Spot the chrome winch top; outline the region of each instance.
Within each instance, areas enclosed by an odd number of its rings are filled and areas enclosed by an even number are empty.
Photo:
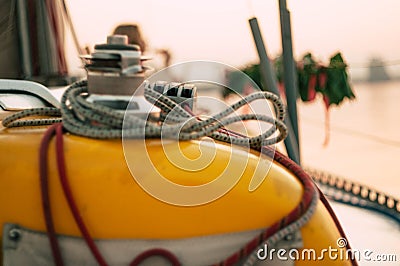
[[[143,57],[139,45],[128,44],[128,37],[124,35],[112,35],[107,37],[107,43],[95,45],[93,54],[82,57],[86,60],[85,67],[87,71],[88,85],[89,94],[132,95],[139,86],[144,80],[144,72],[149,69],[141,64],[146,58]]]

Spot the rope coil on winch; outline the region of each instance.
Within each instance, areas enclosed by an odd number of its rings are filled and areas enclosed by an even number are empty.
[[[274,158],[297,177],[304,187],[304,191],[300,203],[289,213],[281,219],[268,227],[258,235],[252,239],[243,247],[215,265],[234,265],[244,259],[246,260],[244,265],[253,265],[257,260],[257,252],[260,246],[265,244],[273,245],[283,238],[297,231],[309,222],[316,210],[319,194],[317,189],[312,181],[304,171],[297,165],[278,152],[274,154]],[[58,167],[58,173],[65,196],[76,223],[83,237],[99,265],[108,265],[93,239],[80,215],[73,196],[72,192],[69,187],[69,183],[65,168],[65,160],[64,156],[62,124],[55,124],[48,129],[42,142],[40,155],[41,161],[41,189],[44,196],[43,200],[44,212],[46,216],[46,224],[55,262],[57,266],[63,265],[59,244],[57,240],[51,213],[50,200],[48,192],[47,159],[47,152],[50,140],[52,135],[56,134],[56,159]],[[181,265],[178,259],[171,252],[169,259],[174,259],[175,265]],[[268,156],[272,154],[268,152],[271,148],[265,147],[261,152]],[[130,265],[135,265],[136,260],[141,260],[141,256],[146,254],[142,254],[135,258]]]
[[[159,137],[165,132],[178,135],[180,140],[189,140],[196,139],[206,136],[219,140],[239,145],[248,145],[252,148],[272,157],[295,174],[304,185],[304,192],[301,203],[286,216],[272,225],[255,238],[250,241],[246,246],[219,263],[218,265],[231,265],[249,256],[246,261],[246,265],[252,265],[255,261],[256,248],[265,243],[274,244],[285,236],[294,232],[307,223],[315,211],[316,204],[318,200],[318,192],[310,178],[301,168],[278,153],[270,154],[269,148],[261,149],[264,145],[272,145],[284,139],[287,134],[287,129],[283,122],[285,110],[281,101],[276,95],[266,92],[260,92],[249,95],[213,117],[203,120],[197,118],[182,106],[152,88],[152,85],[146,86],[144,95],[146,99],[167,114],[168,120],[155,122],[134,115],[130,116],[106,106],[87,101],[88,96],[87,81],[81,81],[73,84],[67,89],[62,97],[60,109],[52,108],[43,108],[26,110],[12,115],[3,120],[3,126],[10,127],[45,125],[59,122],[60,118],[48,119],[19,120],[31,116],[62,116],[62,124],[55,125],[53,132],[57,128],[58,143],[57,148],[57,154],[62,154],[62,127],[71,133],[88,137],[102,139],[119,138],[123,136],[132,138],[139,137]],[[246,120],[259,120],[273,125],[271,128],[255,137],[242,136],[238,134],[231,134],[223,129],[225,125]],[[273,103],[276,111],[276,119],[261,114],[246,114],[233,117],[229,117],[234,111],[251,102],[260,99],[268,100]],[[91,250],[100,265],[107,265],[94,244]],[[57,159],[61,164],[59,171],[64,171],[63,163],[64,159],[61,157]],[[92,236],[88,235],[84,238],[92,244]],[[59,176],[66,180],[66,175],[63,174]],[[54,242],[54,247],[58,250],[58,245]],[[46,180],[46,173],[44,173],[43,180]],[[49,131],[49,136],[54,133]],[[48,146],[44,145],[43,151]],[[58,262],[62,263],[61,258]]]
[[[248,145],[253,148],[258,149],[265,145],[272,145],[284,139],[287,135],[287,129],[284,123],[285,109],[281,100],[274,94],[267,92],[257,92],[245,97],[216,115],[204,120],[198,120],[182,106],[154,89],[154,84],[145,85],[144,96],[148,101],[168,114],[168,120],[164,122],[156,121],[156,122],[133,115],[128,115],[104,105],[94,103],[87,101],[88,96],[87,81],[83,80],[73,84],[63,93],[60,110],[52,108],[29,109],[12,115],[3,120],[3,125],[7,127],[38,126],[60,122],[60,119],[43,119],[21,120],[23,118],[31,116],[61,116],[64,128],[71,133],[91,138],[108,139],[125,137],[130,138],[138,138],[143,137],[158,138],[162,136],[178,136],[180,140],[192,140],[207,136],[222,141],[238,145]],[[225,126],[233,123],[248,120],[256,120],[271,124],[270,128],[257,136],[245,138],[222,132]],[[276,118],[261,114],[245,114],[229,116],[238,109],[256,100],[262,99],[272,102],[276,110]]]

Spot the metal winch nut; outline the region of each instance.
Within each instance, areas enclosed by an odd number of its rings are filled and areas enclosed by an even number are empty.
[[[128,45],[128,37],[125,35],[111,35],[107,37],[107,44],[111,44],[124,45]]]
[[[144,80],[144,73],[146,69],[142,64],[142,55],[139,45],[128,44],[128,37],[125,35],[112,35],[107,37],[107,44],[97,44],[94,51],[91,55],[83,57],[86,61],[85,67],[87,71],[88,85],[89,94],[112,95],[133,95],[136,90]]]
[[[21,235],[21,233],[20,229],[16,228],[13,228],[9,230],[8,235],[9,239],[11,240],[15,240],[15,241],[19,239]]]
[[[170,82],[170,83],[163,81],[158,81],[151,84],[146,82],[145,86],[154,90],[161,94],[163,94],[167,96],[174,101],[179,104],[183,103],[187,104],[189,108],[193,111],[195,108],[195,102],[197,95],[197,87],[193,84],[186,83]]]

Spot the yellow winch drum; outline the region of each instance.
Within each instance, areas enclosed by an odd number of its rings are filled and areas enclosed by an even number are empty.
[[[172,241],[178,244],[170,250],[178,250],[184,247],[193,247],[190,252],[195,253],[209,264],[215,263],[236,250],[229,250],[225,255],[222,251],[210,257],[210,248],[206,238],[212,239],[214,250],[218,251],[218,243],[230,245],[228,235],[237,234],[239,239],[236,245],[243,245],[263,229],[270,226],[284,217],[299,204],[304,192],[303,187],[295,175],[277,162],[273,162],[266,177],[256,170],[258,164],[270,162],[270,158],[255,151],[246,152],[240,147],[233,146],[227,150],[228,144],[216,141],[214,146],[201,146],[201,152],[215,152],[215,157],[211,164],[198,171],[186,173],[171,163],[163,151],[169,147],[162,146],[160,140],[145,140],[149,158],[154,162],[158,170],[172,182],[186,186],[196,186],[210,182],[220,171],[227,171],[227,160],[248,162],[243,170],[236,164],[229,164],[229,171],[242,173],[236,185],[227,193],[214,201],[196,206],[178,206],[166,203],[155,198],[144,191],[132,176],[125,161],[121,140],[95,140],[64,133],[64,152],[67,176],[80,213],[93,238],[99,241],[100,249],[106,245],[102,241],[139,241],[132,247],[158,247]],[[0,134],[0,168],[2,172],[0,179],[0,223],[3,229],[3,240],[10,237],[10,223],[25,228],[24,235],[36,235],[31,232],[45,232],[46,228],[43,216],[39,177],[39,147],[44,132],[43,128],[21,128],[17,129],[1,129]],[[51,202],[51,207],[56,233],[65,237],[73,237],[72,243],[80,234],[65,199],[58,176],[54,140],[50,143],[48,159],[49,195]],[[325,248],[338,246],[336,242],[341,236],[326,208],[319,202],[312,218],[300,231],[302,243],[300,249],[314,249],[318,255]],[[320,260],[296,260],[294,265],[350,265],[350,261],[338,260],[331,260],[327,257]],[[200,150],[201,140],[179,142],[180,150],[187,155],[196,157]],[[252,179],[264,180],[256,190],[249,192],[249,185]],[[140,177],[150,179],[153,172],[146,169],[139,169]],[[141,152],[131,148],[131,155],[141,158]],[[133,148],[143,140],[128,140]],[[116,264],[118,260],[112,260],[113,254],[105,253],[105,257]],[[67,247],[62,246],[66,254],[74,254]],[[126,251],[123,244],[118,244],[121,252]],[[4,253],[11,247],[3,248]],[[207,258],[217,260],[207,262]]]

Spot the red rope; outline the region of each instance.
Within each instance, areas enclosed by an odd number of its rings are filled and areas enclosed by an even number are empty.
[[[92,253],[99,265],[106,266],[107,264],[100,253],[84,223],[73,197],[72,192],[70,188],[65,169],[65,163],[63,143],[63,132],[62,123],[51,125],[45,133],[42,139],[39,155],[40,169],[40,180],[42,203],[47,233],[49,239],[55,265],[60,266],[64,265],[62,259],[61,253],[54,226],[51,210],[48,183],[48,173],[47,169],[48,163],[48,149],[51,138],[56,134],[56,158],[60,180],[63,190],[65,196],[76,223],[83,237]]]
[[[68,181],[65,168],[65,163],[63,141],[63,131],[62,124],[58,124],[56,128],[56,156],[60,180],[63,190],[65,196],[76,223],[77,224],[82,235],[93,255],[97,261],[101,266],[106,266],[107,264],[97,247],[86,226],[79,212],[79,210],[76,204]]]
[[[304,214],[310,205],[314,191],[314,183],[311,178],[303,169],[290,159],[277,151],[273,152],[269,147],[262,147],[262,153],[269,156],[273,156],[273,159],[281,164],[296,176],[304,186],[304,192],[301,201],[298,206],[294,209],[285,217],[275,223],[249,242],[244,247],[216,265],[233,265],[249,255],[262,243],[272,235],[296,220]],[[320,199],[330,214],[341,236],[347,239],[341,225],[329,203],[321,191],[320,191]],[[358,266],[357,262],[355,258],[351,258],[352,266]],[[350,245],[346,245],[348,249],[351,249]]]
[[[334,211],[329,202],[325,196],[321,191],[319,188],[318,189],[320,193],[320,199],[323,204],[328,211],[334,222],[342,238],[345,238],[347,241],[347,238],[342,226]],[[358,262],[356,260],[353,256],[349,256],[353,259],[351,261],[353,266],[358,266]],[[351,250],[351,247],[348,240],[347,243],[346,248],[350,250]]]
[[[307,177],[307,179],[311,181],[312,179],[303,169],[290,159],[277,151],[275,153],[274,159],[290,170],[297,176],[300,174],[305,177]],[[320,189],[316,186],[319,192],[321,202],[322,202],[325,208],[326,208],[334,222],[338,230],[341,237],[347,239],[346,235],[341,224],[336,215],[329,202],[324,195]],[[353,266],[357,266],[358,264],[355,258],[351,257],[351,261]],[[347,245],[347,249],[351,249],[351,247],[349,243]]]
[[[261,244],[265,241],[271,236],[277,232],[295,221],[301,217],[307,210],[311,204],[314,193],[314,184],[311,178],[295,163],[283,155],[275,151],[274,159],[285,166],[290,171],[297,176],[300,181],[304,187],[304,192],[301,201],[289,214],[267,228],[260,234],[247,243],[244,247],[227,258],[215,265],[233,265],[248,256]],[[271,156],[272,152],[269,147],[262,147],[262,153]]]
[[[305,177],[307,177],[307,179],[311,181],[312,179],[303,169],[290,159],[277,151],[275,153],[274,159],[290,170],[297,176],[300,174]],[[329,202],[324,195],[320,189],[316,186],[319,192],[320,198],[321,201],[329,213],[335,224],[338,230],[341,237],[347,239],[346,235],[341,224],[336,215]],[[358,266],[358,263],[354,257],[350,256],[351,257],[351,261],[353,266]],[[348,243],[346,247],[347,249],[351,249],[350,245],[347,240],[347,244]]]
[[[63,264],[62,259],[57,240],[51,213],[50,203],[48,189],[47,164],[47,152],[50,141],[56,131],[56,156],[60,181],[70,209],[83,237],[99,265],[104,266],[107,264],[98,249],[85,225],[74,200],[72,192],[70,188],[65,169],[65,163],[63,141],[63,132],[62,123],[52,125],[47,131],[42,140],[40,151],[40,174],[41,180],[42,202],[48,235],[55,263],[58,266]],[[307,173],[299,166],[291,160],[277,151],[273,155],[274,159],[285,167],[295,175],[304,186],[304,192],[300,203],[286,216],[269,227],[259,235],[251,240],[242,248],[216,265],[233,265],[249,255],[262,243],[272,235],[295,221],[304,214],[311,204],[314,191],[314,183]],[[162,249],[153,249],[142,253],[132,261],[131,266],[137,265],[148,257],[157,255],[162,256],[170,260],[174,266],[180,265],[179,260],[169,251]],[[330,214],[341,236],[347,239],[339,221],[326,198],[320,193],[320,199]],[[261,153],[271,156],[273,151],[267,147],[263,147]],[[352,257],[351,261],[354,266],[358,265],[356,260]],[[349,244],[347,248],[351,248]]]
[[[55,133],[58,124],[54,124],[46,131],[42,139],[40,147],[39,157],[40,185],[41,191],[42,205],[46,227],[47,233],[51,248],[55,265],[59,266],[63,266],[62,258],[59,246],[57,239],[53,221],[52,217],[50,199],[49,195],[48,180],[48,147],[51,139]]]
[[[311,182],[313,182],[312,179],[303,169],[290,159],[281,153],[275,150],[275,154],[274,159],[287,168],[294,174],[298,177],[303,176],[300,178],[306,178]],[[339,232],[340,236],[346,239],[347,239],[346,235],[340,222],[332,208],[329,202],[324,195],[320,189],[316,186],[318,190],[320,197],[320,199],[322,203],[329,213],[335,225]],[[356,259],[351,256],[351,262],[353,266],[357,266],[358,264]],[[347,249],[351,249],[350,245],[347,240]]]
[[[150,257],[155,256],[160,256],[166,258],[170,263],[171,261],[172,266],[181,266],[181,264],[178,259],[174,254],[167,250],[159,248],[154,248],[156,249],[152,249],[145,251],[137,256],[130,264],[130,266],[137,266],[142,262]]]

